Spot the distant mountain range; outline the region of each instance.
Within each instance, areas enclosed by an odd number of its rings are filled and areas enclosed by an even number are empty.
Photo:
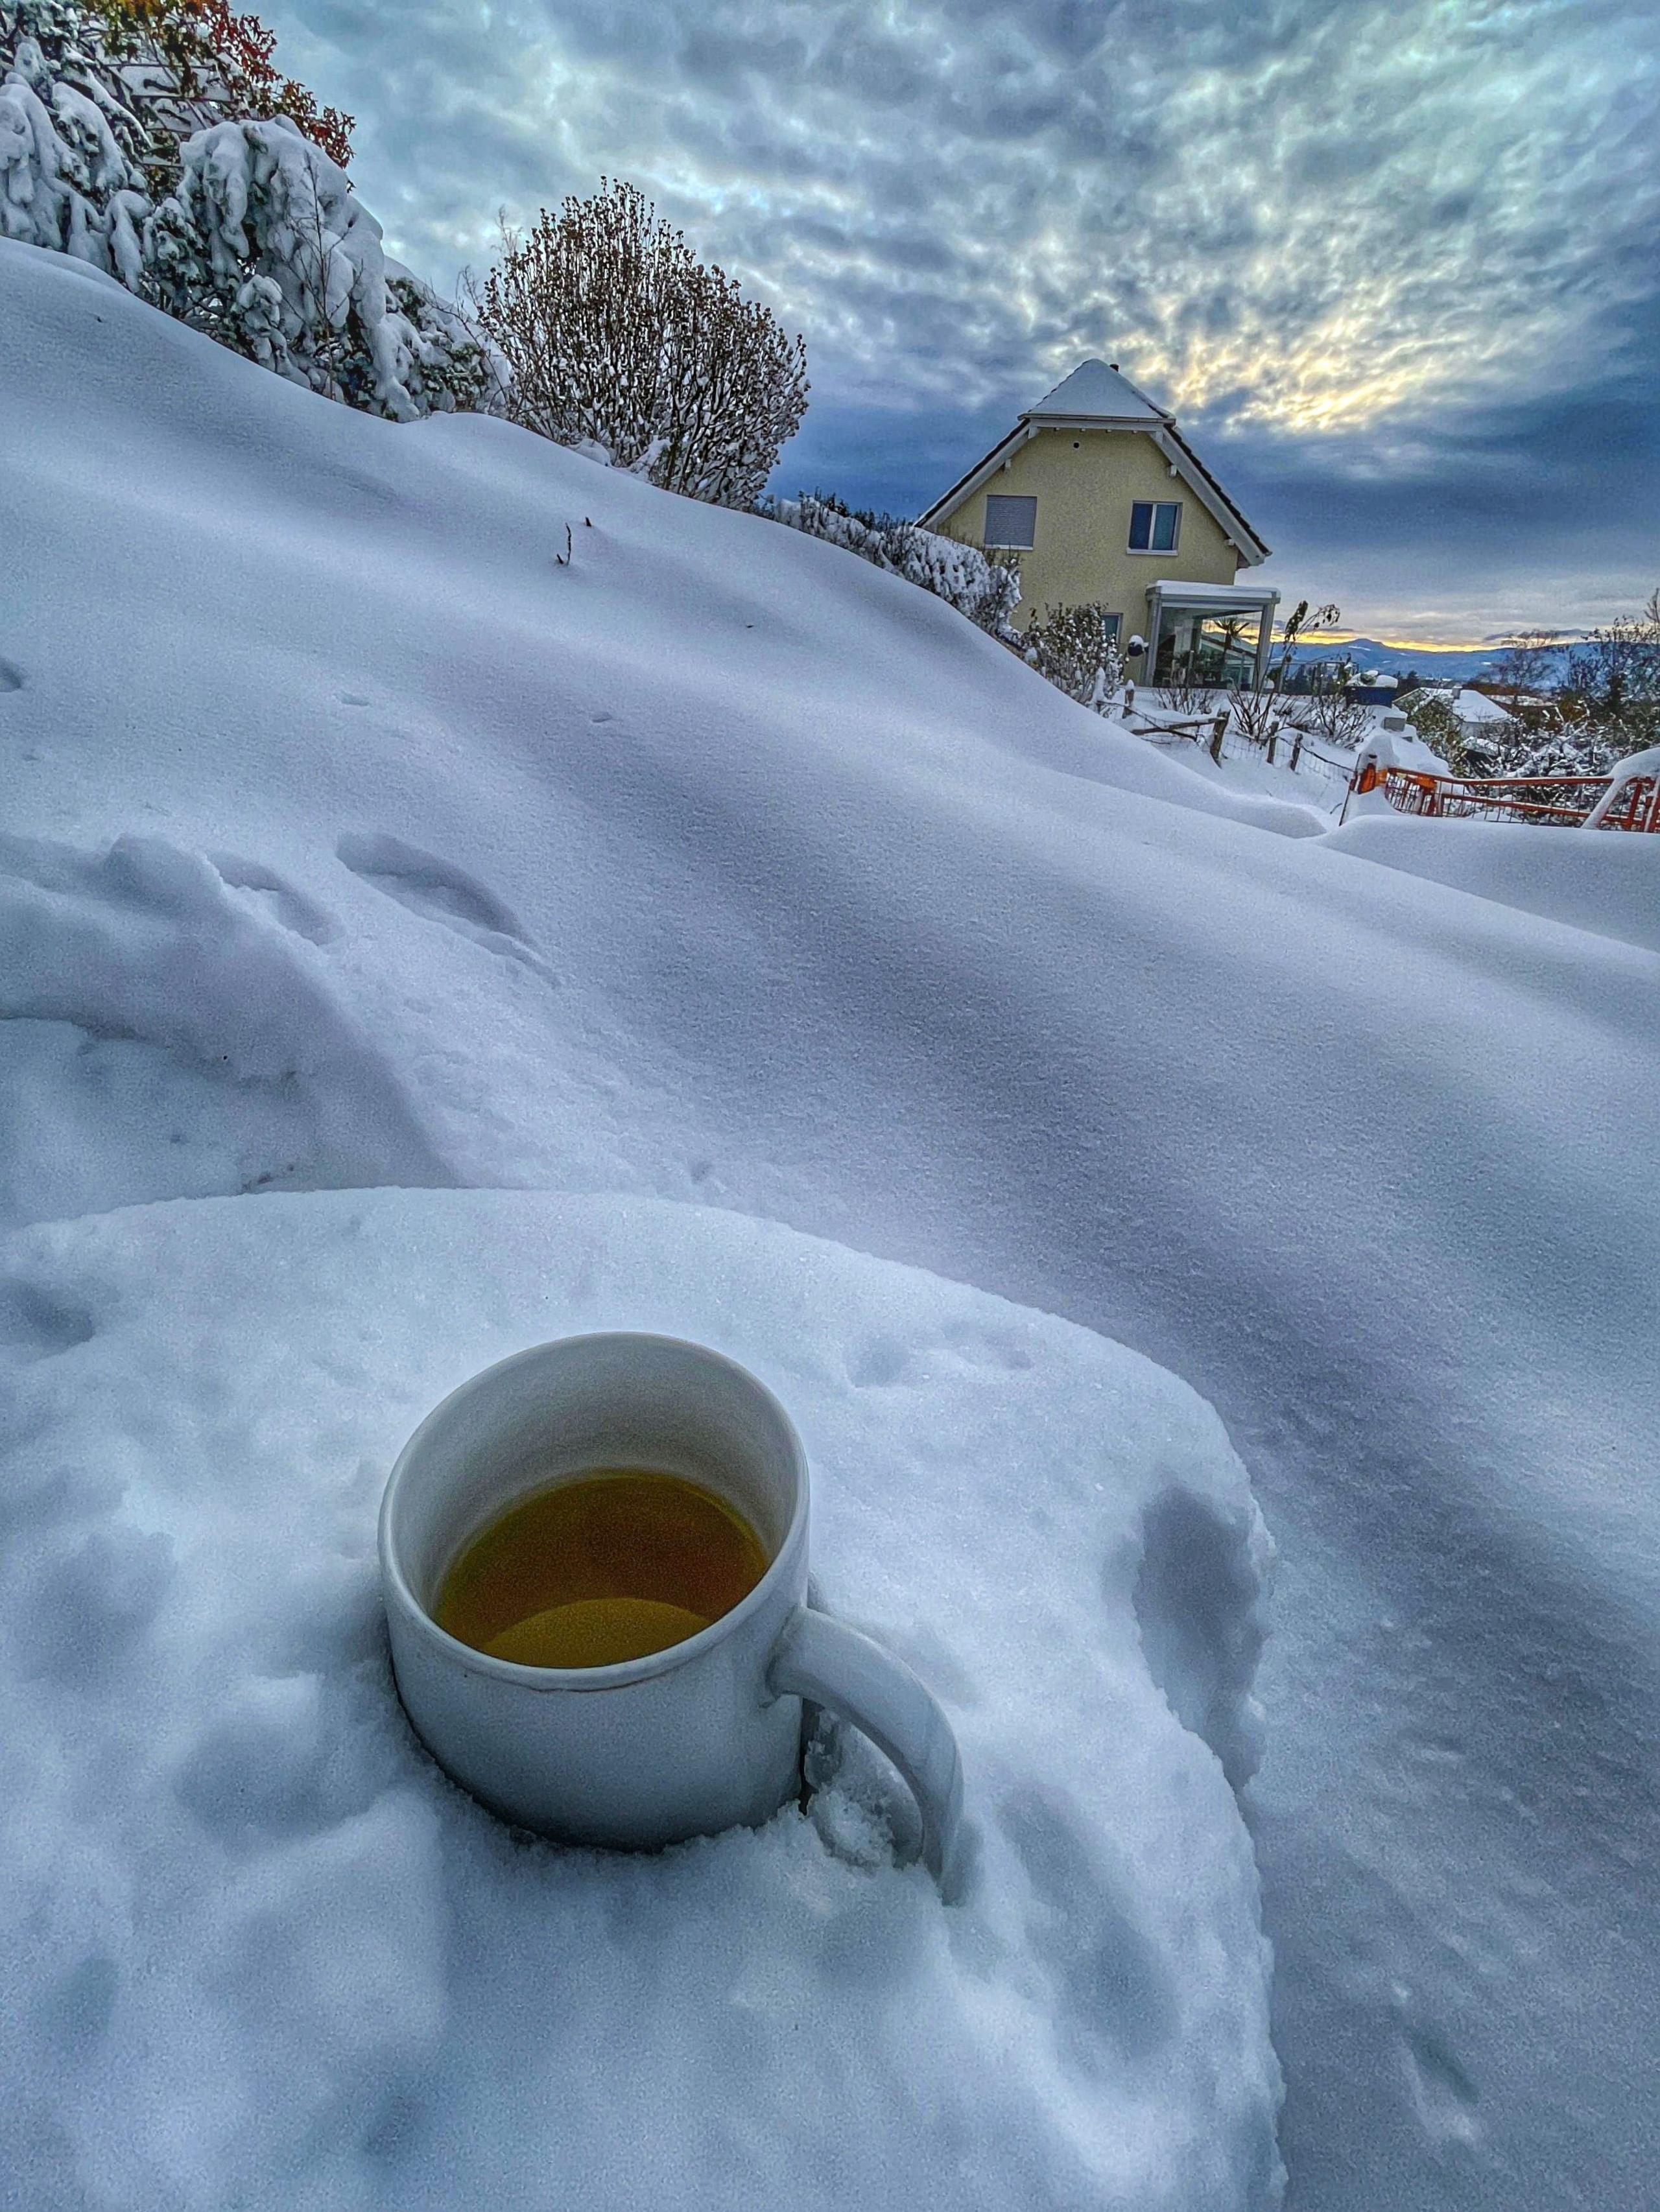
[[[1376,639],[1361,636],[1340,643],[1310,642],[1293,648],[1293,665],[1346,657],[1358,670],[1402,676],[1414,672],[1421,678],[1467,681],[1486,676],[1506,649],[1502,644],[1476,647],[1394,647]],[[1539,672],[1539,681],[1548,684],[1560,679],[1570,647],[1566,645],[1552,649]]]

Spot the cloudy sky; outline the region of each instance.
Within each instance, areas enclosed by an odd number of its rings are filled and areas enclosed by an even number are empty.
[[[1524,626],[1576,627],[1635,606],[1660,582],[1660,7],[1646,0],[286,0],[262,7],[285,66],[358,118],[354,176],[396,252],[441,286],[490,261],[501,210],[519,222],[611,174],[627,177],[807,340],[814,399],[779,479],[912,513],[939,493],[1079,357],[1107,356],[1169,405],[1268,541],[1282,592],[1339,601],[1351,626],[1396,640],[1472,641]]]

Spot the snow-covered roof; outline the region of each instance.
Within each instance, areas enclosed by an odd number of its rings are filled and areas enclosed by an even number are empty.
[[[1460,690],[1451,702],[1453,711],[1461,721],[1468,723],[1510,724],[1516,719],[1494,700],[1481,692],[1465,688]]]
[[[1245,565],[1254,565],[1268,558],[1270,550],[1177,430],[1174,416],[1136,387],[1114,366],[1092,357],[1079,364],[1056,387],[1019,416],[1013,428],[918,518],[923,527],[936,528],[1008,460],[1021,444],[1041,431],[1071,425],[1140,431],[1152,437],[1166,460],[1209,510]]]
[[[1138,389],[1112,365],[1093,357],[1080,363],[1053,390],[1022,415],[1022,421],[1047,422],[1159,424],[1174,419]]]
[[[1279,592],[1271,586],[1262,585],[1223,584],[1183,579],[1160,579],[1152,586],[1168,605],[1187,607],[1212,606],[1259,610],[1268,602],[1279,600]]]

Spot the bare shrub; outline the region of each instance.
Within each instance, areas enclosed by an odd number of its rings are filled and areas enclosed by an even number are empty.
[[[1353,750],[1370,733],[1372,719],[1367,708],[1353,698],[1347,688],[1353,671],[1345,659],[1334,663],[1310,665],[1302,673],[1305,686],[1297,697],[1296,719],[1306,733],[1339,749]]]
[[[1204,711],[1213,687],[1199,680],[1190,655],[1182,659],[1174,661],[1164,679],[1155,686],[1154,695],[1161,707],[1170,712],[1195,717]]]
[[[681,232],[661,221],[636,187],[608,179],[592,198],[567,198],[556,219],[544,210],[527,236],[506,235],[502,259],[486,278],[480,303],[482,325],[511,366],[514,419],[562,445],[598,444],[617,465],[635,470],[661,487],[716,504],[751,507],[806,410],[807,392],[804,341],[788,338],[764,306],[744,299],[732,278],[696,261]]]
[[[1289,708],[1275,690],[1266,689],[1259,690],[1242,690],[1234,694],[1231,702],[1233,727],[1252,745],[1266,749],[1270,763],[1274,761],[1276,744],[1289,719]]]

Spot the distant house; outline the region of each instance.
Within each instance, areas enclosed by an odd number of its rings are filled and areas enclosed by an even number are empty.
[[[1117,625],[1134,676],[1163,683],[1186,670],[1202,683],[1237,684],[1259,680],[1267,665],[1278,592],[1236,580],[1240,570],[1261,564],[1270,550],[1182,436],[1172,416],[1110,364],[1093,358],[1082,362],[919,519],[925,526],[1000,556],[1017,556],[1022,582],[1022,623],[1051,605],[1098,603]]]
[[[1455,715],[1468,729],[1486,729],[1488,734],[1496,734],[1500,728],[1512,728],[1517,726],[1517,718],[1487,694],[1466,687],[1458,689],[1450,702]]]
[[[1361,672],[1351,677],[1346,687],[1347,694],[1352,702],[1362,705],[1388,707],[1395,704],[1399,680],[1393,675],[1373,670]]]

